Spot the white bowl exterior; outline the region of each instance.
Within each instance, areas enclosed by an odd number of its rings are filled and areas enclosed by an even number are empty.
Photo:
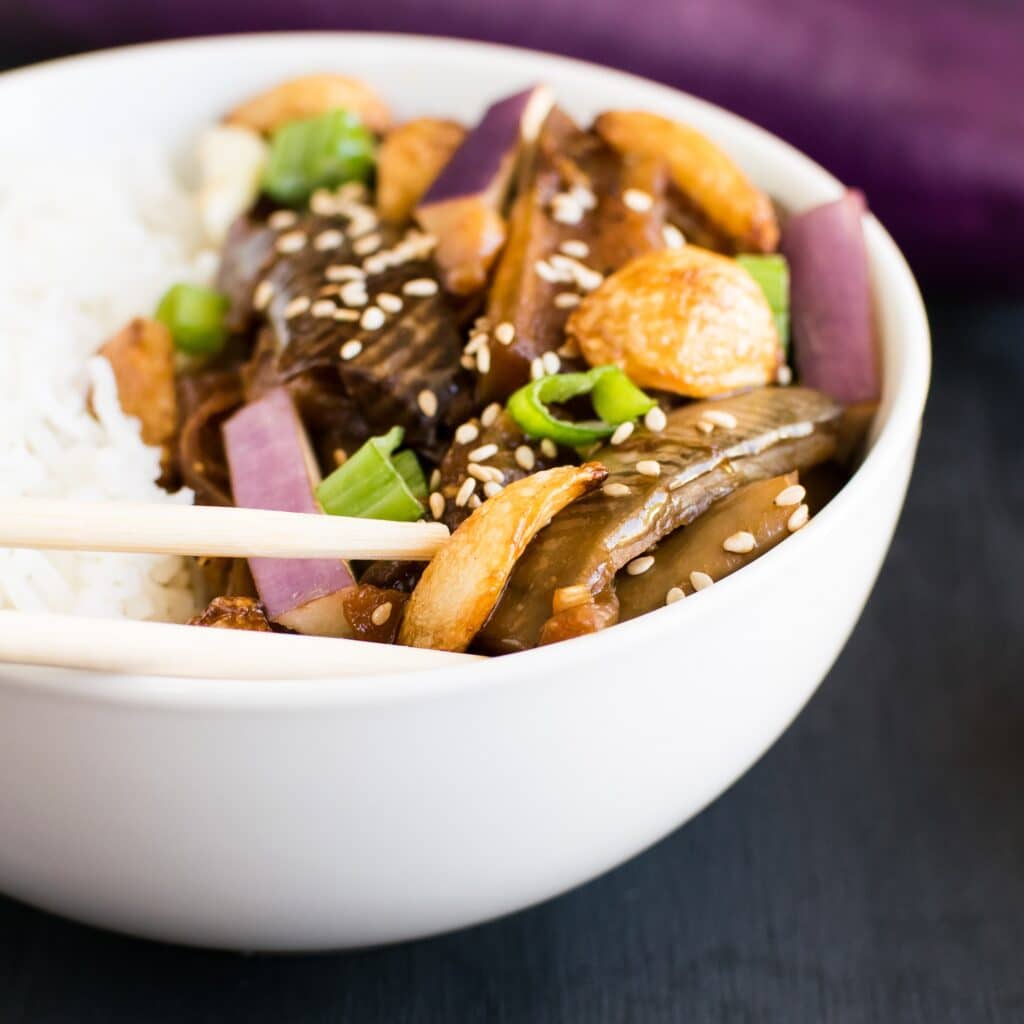
[[[461,670],[373,680],[250,682],[104,678],[85,673],[26,670],[0,672],[0,886],[12,895],[71,916],[142,935],[199,944],[251,949],[343,948],[411,938],[483,920],[554,895],[619,863],[692,816],[743,772],[787,726],[827,672],[856,621],[892,538],[912,466],[929,372],[927,325],[913,279],[887,234],[873,221],[867,229],[887,380],[875,446],[850,485],[800,534],[708,592],[593,637]],[[452,113],[470,119],[489,98],[543,78],[579,117],[613,106],[642,106],[687,120],[724,143],[764,188],[793,210],[832,198],[841,187],[816,165],[755,127],[691,98],[637,79],[569,61],[500,48],[406,37],[297,35],[214,40],[137,49],[58,64],[0,79],[0,98],[30,139],[41,121],[90,145],[147,137],[185,153],[187,141],[211,115],[257,88],[299,71],[335,67],[377,83],[401,113]]]

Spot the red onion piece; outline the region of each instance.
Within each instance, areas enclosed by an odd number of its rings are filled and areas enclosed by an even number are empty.
[[[863,233],[862,219],[866,206],[863,194],[849,190],[842,198],[789,218],[784,227],[780,246],[789,263],[791,284],[791,312],[794,359],[802,384],[818,389],[847,405],[877,402],[880,394],[879,360],[870,288],[867,251]]]
[[[321,513],[312,491],[320,477],[306,435],[288,391],[278,387],[240,409],[222,427],[235,504],[241,507],[307,513]],[[248,562],[268,619],[308,635],[349,636],[352,630],[342,608],[344,592],[356,584],[349,566],[343,560],[251,558]]]

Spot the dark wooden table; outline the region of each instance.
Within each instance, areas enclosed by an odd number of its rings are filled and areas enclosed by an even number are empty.
[[[282,959],[205,953],[144,943],[77,926],[0,898],[0,1020],[3,1024],[215,1022],[504,1022],[606,1024],[678,1022],[915,1022],[1024,1022],[1024,340],[1024,304],[937,300],[930,304],[937,361],[919,461],[904,516],[881,580],[845,653],[803,715],[754,769],[698,818],[632,862],[576,892],[506,920],[429,941],[357,954]]]

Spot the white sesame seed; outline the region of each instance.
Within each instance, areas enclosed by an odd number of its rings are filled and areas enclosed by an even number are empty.
[[[497,419],[501,413],[502,409],[501,403],[493,402],[484,409],[480,417],[481,424],[486,428],[491,426]]]
[[[468,507],[474,510],[480,507],[482,503],[480,496],[474,493],[470,498],[468,502]]]
[[[340,300],[347,306],[363,306],[367,304],[368,300],[368,296],[364,284],[360,281],[352,281],[340,289],[339,296]]]
[[[400,312],[403,307],[402,299],[398,296],[391,293],[383,292],[376,296],[375,303],[386,312],[394,314]]]
[[[381,236],[375,233],[364,236],[353,243],[352,249],[355,254],[361,256],[367,256],[377,250],[381,244]]]
[[[266,309],[273,297],[274,291],[274,285],[272,281],[268,280],[261,280],[253,292],[252,304],[255,310],[262,311]]]
[[[467,422],[460,425],[456,430],[454,436],[457,443],[465,445],[471,443],[476,440],[479,435],[479,429],[475,423]]]
[[[267,223],[269,227],[275,230],[283,230],[293,226],[298,222],[298,217],[295,211],[285,209],[281,209],[273,212],[267,219]]]
[[[791,384],[793,379],[793,374],[791,368],[786,364],[782,364],[779,368],[776,375],[776,382],[782,386],[787,386]]]
[[[310,310],[312,316],[318,318],[324,318],[331,317],[337,308],[334,302],[325,299],[321,299],[313,303]]]
[[[314,191],[310,199],[310,208],[312,212],[320,216],[330,216],[338,212],[335,197],[326,189],[321,188]]]
[[[356,310],[348,309],[336,309],[332,316],[333,320],[340,322],[356,322],[359,318],[359,314]]]
[[[467,473],[473,478],[482,482],[491,480],[491,475],[489,471],[489,467],[485,467],[470,461],[467,465]]]
[[[429,495],[428,501],[430,510],[432,515],[435,520],[441,519],[444,513],[446,504],[444,496],[439,491],[435,491]]]
[[[295,253],[303,249],[306,243],[306,235],[301,231],[292,231],[280,236],[275,243],[275,247],[277,251],[283,254],[290,254]]]
[[[577,271],[575,277],[576,283],[581,289],[588,292],[596,289],[603,282],[604,278],[602,274],[592,269],[584,267],[580,267]]]
[[[802,528],[809,521],[809,507],[805,504],[800,504],[790,516],[787,522],[787,530],[790,532],[795,532]]]
[[[625,205],[636,212],[647,212],[653,207],[653,197],[648,193],[639,189],[633,188],[628,188],[623,192],[622,199]]]
[[[625,421],[616,427],[610,438],[610,442],[613,446],[621,444],[629,438],[633,433],[635,428],[633,422],[629,421]]]
[[[678,249],[683,248],[686,244],[686,239],[681,230],[673,224],[665,224],[662,229],[662,235],[664,243],[670,249]]]
[[[290,301],[286,306],[283,312],[284,318],[289,319],[304,314],[310,309],[311,302],[308,296],[298,296]]]
[[[486,471],[488,480],[495,482],[504,484],[504,474],[497,466],[483,466],[482,468]]]
[[[344,238],[342,232],[336,229],[328,229],[318,234],[315,238],[313,243],[314,247],[317,251],[325,251],[336,248],[342,245]]]
[[[365,208],[352,211],[346,230],[350,237],[355,238],[366,235],[377,227],[378,219],[372,211]]]
[[[590,188],[581,184],[576,184],[570,190],[570,194],[575,201],[586,210],[593,209],[596,205],[596,196]]]
[[[754,535],[747,531],[738,531],[724,540],[722,546],[725,551],[732,553],[745,554],[751,552],[756,545]]]
[[[388,266],[397,261],[389,259],[386,254],[382,253],[368,257],[364,262],[364,268],[367,274],[377,275],[383,272]]]
[[[476,355],[476,365],[477,371],[481,374],[485,374],[489,373],[491,365],[491,358],[490,349],[487,344],[482,344]]]
[[[535,272],[544,280],[550,283],[557,283],[563,281],[564,277],[547,262],[543,260],[537,260],[534,265]]]
[[[371,620],[374,625],[379,626],[383,626],[390,618],[393,606],[391,602],[385,602],[375,608],[371,614]]]
[[[685,597],[685,592],[679,587],[671,587],[666,594],[665,604],[670,605],[675,603]]]
[[[689,581],[694,590],[698,592],[704,590],[713,585],[714,581],[708,574],[700,571],[692,571],[689,575]]]
[[[494,337],[502,345],[510,345],[514,340],[516,333],[515,327],[511,322],[503,321],[496,326],[494,330]]]
[[[344,343],[340,348],[339,353],[342,360],[347,361],[354,359],[362,352],[363,346],[361,342],[355,338]]]
[[[455,504],[459,507],[465,507],[471,496],[473,496],[477,483],[473,477],[468,477],[461,486],[455,498]]]
[[[619,482],[612,482],[604,485],[602,489],[604,494],[610,497],[621,497],[630,494],[630,490],[628,486]]]
[[[636,467],[637,472],[643,475],[653,477],[660,477],[661,469],[660,463],[656,460],[641,460],[636,463]]]
[[[488,335],[480,333],[471,335],[468,342],[463,349],[464,353],[470,355],[475,355],[483,345],[487,344],[488,340]]]
[[[542,364],[546,375],[554,375],[558,373],[561,367],[561,361],[558,355],[554,352],[546,352],[541,357]]]
[[[801,485],[795,484],[787,487],[778,493],[774,499],[774,505],[781,507],[786,507],[800,504],[806,495],[806,489]]]
[[[542,455],[549,459],[553,459],[557,457],[558,451],[556,444],[551,438],[545,438],[541,440],[539,447]]]
[[[475,370],[476,366],[475,357],[470,355],[463,354],[460,358],[459,362],[462,367],[467,370]]]
[[[580,303],[581,297],[575,293],[571,292],[561,292],[556,294],[553,301],[556,308],[566,309],[575,307]]]
[[[528,445],[520,445],[515,449],[514,456],[517,465],[527,472],[531,472],[535,465],[535,456],[533,451]]]
[[[732,414],[725,411],[711,409],[703,413],[703,419],[713,425],[732,430],[736,428],[738,424],[736,417]]]
[[[486,497],[490,498],[494,497],[503,490],[503,485],[492,480],[491,480],[483,484],[483,490]]]
[[[644,418],[644,424],[647,429],[653,432],[660,432],[664,430],[667,425],[667,417],[663,410],[659,407],[655,406],[647,412]]]
[[[383,310],[376,306],[370,305],[363,313],[360,320],[360,326],[366,330],[376,330],[383,326],[386,320],[386,316]]]
[[[589,254],[589,247],[586,242],[578,239],[570,239],[563,242],[559,248],[561,252],[571,257],[581,259],[586,258]]]
[[[353,281],[354,280],[362,281],[365,276],[364,271],[360,268],[353,265],[340,265],[336,264],[327,266],[324,273],[327,280],[335,282]]]
[[[441,481],[441,473],[439,467],[432,470],[429,482],[429,486],[431,490],[436,490],[440,487]]]
[[[538,380],[545,376],[545,371],[543,362],[540,357],[535,357],[530,364],[530,372],[531,380]]]
[[[402,290],[404,294],[417,297],[427,297],[435,295],[438,290],[438,285],[435,280],[428,278],[417,278],[408,281],[404,284]]]
[[[632,576],[637,576],[646,572],[654,565],[655,559],[653,555],[646,555],[635,559],[628,563],[625,568],[627,573]]]
[[[554,196],[551,203],[551,215],[556,222],[567,225],[577,225],[582,221],[585,210],[573,196],[563,193],[559,193]]]
[[[438,400],[434,392],[428,389],[425,389],[420,391],[417,397],[417,404],[424,415],[428,417],[432,417],[436,415],[438,410]]]
[[[497,444],[489,443],[475,449],[468,454],[468,458],[472,461],[477,462],[483,462],[497,454],[499,449]]]
[[[697,429],[704,434],[711,434],[715,428],[714,424],[703,419],[700,419],[696,425]]]

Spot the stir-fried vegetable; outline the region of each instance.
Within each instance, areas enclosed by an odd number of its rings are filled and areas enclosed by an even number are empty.
[[[155,313],[155,319],[164,324],[170,331],[177,349],[191,355],[210,355],[219,352],[228,337],[225,319],[229,306],[229,300],[221,293],[213,289],[186,283],[180,283],[171,287],[160,300]]]
[[[583,447],[610,436],[618,424],[633,420],[650,410],[656,403],[633,384],[620,369],[610,366],[601,366],[584,373],[570,373],[547,376],[531,382],[512,394],[508,402],[508,411],[524,431],[531,437],[548,438],[568,447]],[[553,403],[563,403],[588,394],[601,419],[573,422],[556,417],[547,406]]]
[[[785,257],[780,254],[742,254],[737,257],[737,261],[751,275],[761,288],[771,308],[777,332],[784,351],[788,349],[789,336],[790,296],[789,268]]]
[[[421,518],[427,491],[426,482],[414,452],[407,450],[394,455],[404,436],[401,427],[394,427],[384,436],[370,439],[342,465],[327,477],[316,489],[316,497],[325,512],[335,515],[398,521],[412,521]]]
[[[279,202],[291,205],[300,205],[319,187],[331,188],[348,181],[365,181],[371,173],[374,162],[374,137],[355,114],[339,109],[312,118],[288,122],[276,130],[272,138],[268,159],[263,178],[263,191]]]
[[[517,561],[535,535],[546,526],[561,509],[601,484],[608,472],[598,463],[587,463],[580,467],[562,466],[536,473],[512,484],[480,506],[456,532],[428,566],[409,603],[399,637],[400,644],[452,651],[465,651],[494,608]]]

